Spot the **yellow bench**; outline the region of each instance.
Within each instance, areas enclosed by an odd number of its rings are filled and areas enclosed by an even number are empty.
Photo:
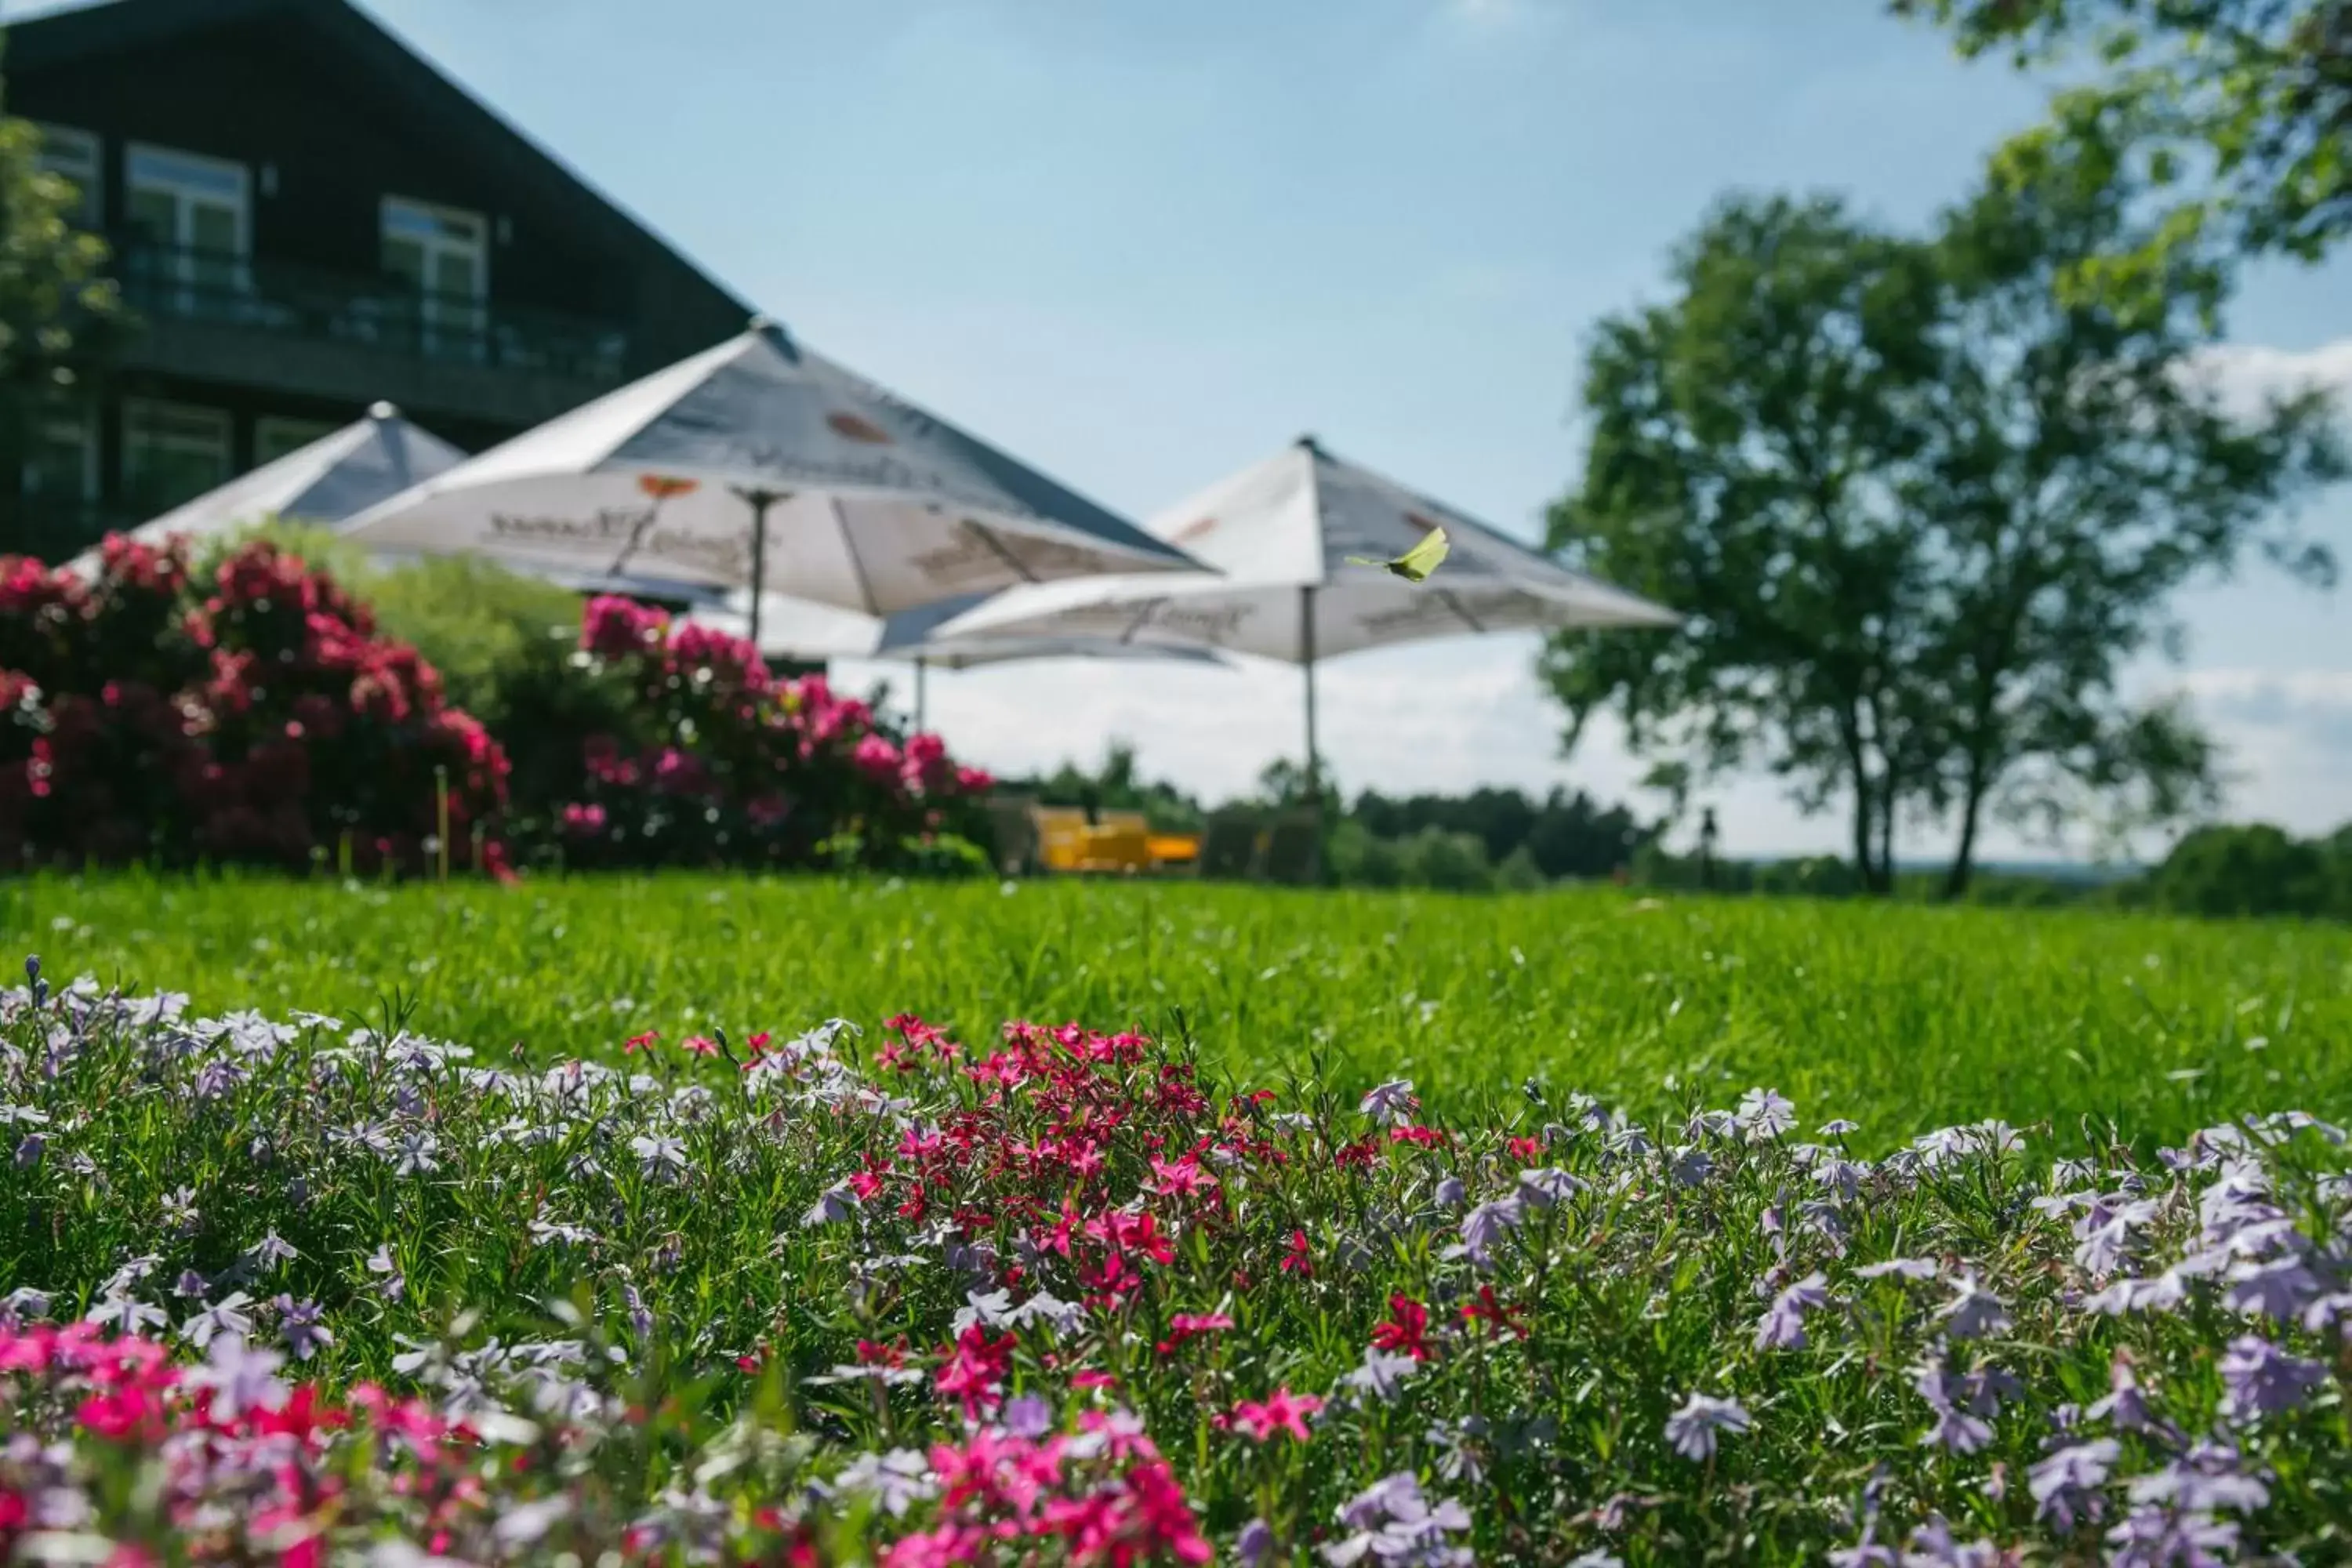
[[[1200,838],[1194,835],[1160,835],[1152,833],[1144,814],[1138,812],[1102,812],[1097,822],[1088,823],[1083,811],[1075,808],[1032,806],[1029,811],[1036,831],[1038,865],[1051,872],[1140,874],[1172,866],[1188,866],[1198,860]]]
[[[1078,870],[1086,852],[1086,836],[1089,828],[1084,811],[1072,808],[1034,806],[1031,811],[1037,835],[1038,864],[1047,871],[1070,872]]]

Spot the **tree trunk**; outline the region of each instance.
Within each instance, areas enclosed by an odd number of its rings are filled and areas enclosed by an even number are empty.
[[[1853,837],[1855,871],[1859,884],[1867,890],[1872,887],[1871,871],[1874,838],[1874,801],[1867,777],[1858,758],[1854,764],[1853,785]]]
[[[1883,796],[1878,810],[1879,850],[1875,870],[1876,881],[1872,890],[1883,896],[1893,892],[1893,841],[1897,793],[1893,768],[1890,764],[1883,787]]]
[[[1976,840],[1986,788],[1985,769],[1977,758],[1971,757],[1962,811],[1959,838],[1946,877],[1942,895],[1946,900],[1956,901],[1964,897],[1971,882]]]

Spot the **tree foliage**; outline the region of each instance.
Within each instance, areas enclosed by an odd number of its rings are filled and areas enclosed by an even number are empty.
[[[2123,193],[2096,180],[2054,178],[2030,185],[1992,182],[1915,238],[1885,232],[1830,200],[1739,198],[1722,205],[1674,258],[1672,300],[1603,321],[1589,351],[1582,394],[1592,433],[1581,485],[1554,509],[1551,542],[1691,616],[1674,639],[1555,637],[1545,670],[1570,711],[1571,742],[1596,711],[1615,710],[1639,750],[1710,772],[1759,763],[1788,780],[1802,807],[1849,803],[1853,859],[1866,889],[1888,889],[1898,820],[1954,820],[1959,828],[1948,889],[1965,889],[1983,816],[1995,805],[2049,826],[2096,807],[2142,821],[2171,821],[2211,799],[2217,756],[2182,709],[2131,702],[2124,677],[2139,656],[2178,647],[2168,599],[2184,582],[2260,551],[2309,577],[2326,578],[2333,561],[2280,521],[2286,504],[2344,469],[2326,404],[2314,393],[2235,418],[2197,365],[2201,270],[2177,257],[2152,310],[2058,289],[2061,273],[2130,234]]]
[[[2327,839],[2299,840],[2273,825],[2210,826],[2186,835],[2146,880],[2147,900],[2162,908],[2200,915],[2271,915],[2326,916],[2352,920],[2352,823]]]
[[[0,410],[12,417],[20,415],[28,396],[45,395],[72,380],[79,355],[100,342],[121,316],[117,290],[102,275],[109,253],[102,240],[73,228],[70,220],[79,198],[70,183],[39,167],[39,128],[5,112],[5,82],[0,82]]]
[[[1893,10],[1949,28],[1966,57],[2007,51],[2019,64],[2090,77],[2056,93],[2048,120],[2006,145],[1998,163],[2006,174],[2029,181],[2053,165],[2065,165],[2122,188],[2159,193],[2169,204],[2162,223],[2087,258],[2074,279],[2143,298],[2156,297],[2159,277],[2183,246],[2210,245],[2315,260],[2352,230],[2352,0],[1892,0]]]

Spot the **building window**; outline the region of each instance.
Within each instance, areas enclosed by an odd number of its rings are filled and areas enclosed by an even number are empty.
[[[418,341],[426,353],[471,358],[482,357],[488,324],[488,225],[483,215],[388,196],[382,202],[382,263],[385,273],[401,280],[415,296]]]
[[[124,403],[122,474],[125,500],[136,509],[152,513],[168,510],[224,483],[232,476],[231,422],[226,411],[186,405],[134,399]]]
[[[235,311],[250,287],[250,180],[245,165],[172,150],[135,144],[127,151],[126,175],[128,221],[137,237],[138,249],[131,258],[135,282],[151,284],[143,301],[186,315]]]
[[[255,426],[255,466],[259,467],[289,455],[334,432],[337,426],[318,421],[271,416],[259,418]]]
[[[41,141],[36,158],[37,166],[70,183],[75,188],[77,202],[65,212],[68,224],[88,232],[101,227],[103,201],[102,142],[96,133],[68,127],[43,124],[37,126]]]
[[[37,405],[28,422],[27,441],[20,480],[21,494],[43,509],[79,510],[99,499],[99,437],[96,409],[86,403],[60,398]]]

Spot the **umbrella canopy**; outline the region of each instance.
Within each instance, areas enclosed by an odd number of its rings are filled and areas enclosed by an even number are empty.
[[[769,631],[762,651],[801,658],[866,658],[914,662],[955,670],[1023,659],[1062,658],[1172,658],[1181,662],[1223,663],[1212,649],[1171,645],[1124,644],[1105,637],[971,637],[942,644],[932,636],[940,626],[984,602],[987,595],[971,594],[880,618],[863,616],[803,601],[772,598],[767,612]],[[688,617],[742,634],[747,619],[737,607],[731,612],[699,612]]]
[[[1088,574],[1194,568],[1188,555],[992,447],[803,349],[775,326],[756,322],[751,331],[550,422],[369,511],[348,532],[369,548],[479,552],[513,563],[773,592],[881,616],[959,595]]]
[[[1315,666],[1322,658],[1433,637],[1539,629],[1675,626],[1680,618],[1666,608],[1564,566],[1475,520],[1327,452],[1309,437],[1154,519],[1149,529],[1224,574],[1147,579],[1131,576],[1013,589],[952,619],[931,635],[936,643],[1071,636],[1222,649],[1297,663],[1304,668],[1305,777],[1320,822]],[[1393,560],[1442,527],[1451,550],[1435,574],[1421,584],[1349,559]]]
[[[996,595],[939,628],[936,640],[1080,635],[1120,641],[1202,646],[1307,665],[1349,653],[1435,637],[1570,627],[1671,627],[1680,621],[1671,611],[1563,565],[1473,519],[1328,453],[1307,437],[1280,454],[1226,479],[1150,521],[1149,530],[1223,573],[1223,576],[1110,577],[1016,589]],[[1439,526],[1445,530],[1451,552],[1429,582],[1416,584],[1378,567],[1349,563],[1349,558],[1393,559]]]
[[[971,637],[940,644],[930,634],[939,625],[976,606],[983,595],[965,595],[879,619],[814,603],[772,595],[763,612],[760,650],[764,656],[816,662],[849,658],[911,663],[917,667],[918,724],[921,723],[922,674],[930,668],[958,671],[1014,661],[1062,658],[1100,658],[1222,665],[1227,662],[1213,649],[1186,646],[1118,642],[1110,638],[1081,637]],[[748,636],[749,617],[738,595],[724,607],[696,608],[687,619],[736,636]]]
[[[466,460],[463,451],[405,419],[390,403],[377,403],[360,419],[137,527],[129,537],[153,546],[173,536],[215,536],[269,518],[331,526],[340,524],[387,499],[459,466]],[[68,564],[76,572],[94,571],[100,557],[92,550]]]

